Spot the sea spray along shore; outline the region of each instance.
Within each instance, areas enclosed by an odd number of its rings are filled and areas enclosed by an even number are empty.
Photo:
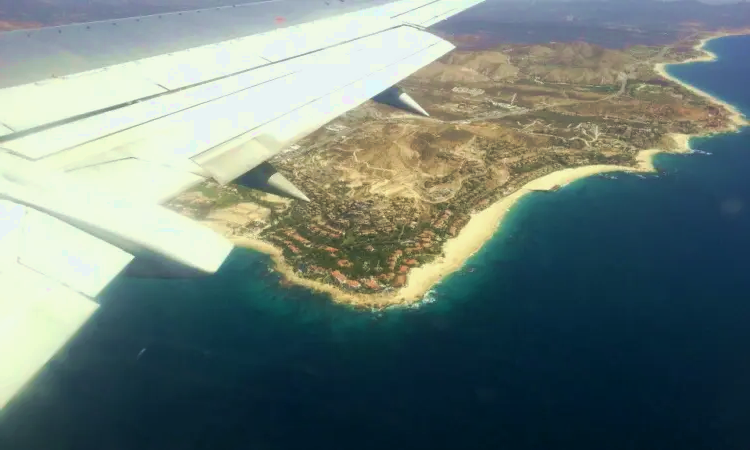
[[[409,271],[405,285],[378,293],[362,293],[343,289],[331,284],[306,278],[297,273],[294,267],[286,262],[282,249],[266,241],[249,236],[233,237],[233,241],[237,246],[249,248],[269,254],[274,262],[275,267],[289,282],[330,294],[334,301],[358,307],[375,309],[400,305],[412,305],[423,300],[426,293],[444,277],[460,269],[472,255],[478,251],[498,230],[507,211],[526,194],[534,191],[551,190],[577,180],[601,173],[617,171],[628,172],[654,172],[653,159],[656,154],[663,152],[677,153],[689,151],[689,140],[691,135],[671,133],[660,148],[652,148],[639,151],[636,158],[637,163],[635,167],[619,165],[590,165],[559,170],[529,181],[513,192],[471,216],[465,226],[453,237],[442,243],[442,255],[430,262]],[[730,125],[728,130],[736,129],[747,123],[741,113],[732,106],[674,78],[665,71],[665,65],[660,63],[654,68],[658,73],[716,104],[724,106],[730,113]],[[716,57],[708,52],[704,56],[681,62],[711,61]],[[723,33],[703,40],[695,47],[700,51],[708,40],[729,35]],[[227,233],[220,223],[207,221],[206,224],[215,228],[220,232]]]
[[[688,135],[672,134],[676,146],[669,149],[651,149],[640,151],[637,157],[639,165],[635,167],[612,165],[594,165],[560,170],[529,182],[516,192],[499,200],[488,208],[472,216],[469,222],[456,237],[447,241],[443,248],[445,256],[433,262],[414,269],[410,272],[407,285],[394,294],[392,302],[408,304],[421,299],[428,290],[445,276],[461,268],[468,259],[475,253],[500,229],[503,219],[510,208],[528,193],[542,191],[549,191],[583,178],[608,172],[656,172],[652,158],[660,152],[682,153],[690,151]]]
[[[506,214],[512,206],[527,194],[533,192],[553,190],[568,183],[594,175],[610,172],[655,172],[653,157],[661,152],[680,153],[689,152],[689,135],[671,134],[675,146],[670,148],[641,150],[637,157],[638,167],[611,165],[595,165],[564,169],[531,181],[515,192],[501,199],[480,212],[474,214],[457,236],[446,241],[443,245],[444,256],[410,271],[405,286],[390,292],[375,294],[368,294],[349,292],[332,285],[299,276],[292,267],[285,262],[282,252],[279,248],[265,241],[244,236],[231,239],[235,245],[269,254],[274,262],[275,268],[290,282],[321,292],[330,294],[334,301],[360,307],[376,309],[400,305],[406,306],[422,301],[426,293],[446,276],[460,269],[499,229]],[[209,226],[215,222],[207,222]]]

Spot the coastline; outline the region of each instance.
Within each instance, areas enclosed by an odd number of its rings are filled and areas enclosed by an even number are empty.
[[[426,293],[446,276],[460,269],[502,226],[502,220],[511,207],[522,198],[532,192],[547,191],[590,176],[610,172],[637,172],[652,173],[656,171],[653,161],[654,156],[659,153],[682,153],[689,152],[689,135],[675,133],[669,135],[674,141],[674,147],[667,149],[655,149],[640,150],[636,158],[639,164],[635,167],[615,165],[594,165],[569,168],[553,172],[529,182],[512,194],[502,198],[485,209],[472,215],[469,221],[456,236],[446,241],[443,246],[444,255],[432,262],[413,269],[408,273],[406,285],[400,289],[386,293],[366,294],[345,291],[333,285],[301,277],[285,261],[281,249],[265,241],[247,236],[236,236],[229,238],[236,246],[261,252],[269,255],[274,263],[274,267],[288,282],[308,288],[315,291],[329,294],[335,302],[342,303],[357,307],[378,309],[395,306],[407,306],[421,301]]]
[[[718,59],[716,54],[705,48],[706,44],[712,40],[730,36],[745,35],[750,35],[750,30],[734,32],[723,32],[701,39],[699,43],[694,46],[694,50],[704,52],[701,56],[694,57],[678,63],[656,63],[654,69],[660,76],[678,84],[699,96],[705,97],[711,101],[724,107],[730,114],[730,119],[735,130],[742,126],[746,126],[750,124],[742,112],[732,105],[701,90],[696,87],[682,81],[668,73],[666,68],[668,65],[687,64],[699,62],[712,62]]]
[[[386,293],[368,294],[349,292],[329,284],[300,277],[284,260],[282,250],[262,240],[244,236],[230,238],[235,245],[269,254],[273,260],[275,268],[289,282],[331,295],[333,301],[359,307],[378,309],[394,306],[407,306],[421,301],[427,293],[446,276],[458,270],[501,228],[503,219],[511,207],[528,193],[538,191],[547,191],[593,175],[609,172],[656,172],[653,162],[655,155],[662,153],[685,153],[690,151],[689,142],[694,135],[669,133],[675,144],[669,148],[652,148],[639,151],[636,158],[638,164],[634,167],[614,165],[594,165],[563,169],[530,181],[512,194],[497,201],[485,209],[472,215],[469,221],[456,236],[445,241],[443,245],[444,256],[410,271],[405,286],[397,290]],[[731,126],[728,131],[734,131],[750,123],[737,108],[670,75],[666,70],[667,63],[656,63],[655,70],[660,76],[673,81],[716,104],[724,106],[730,113]],[[695,62],[715,61],[717,56],[703,47],[711,40],[731,35],[746,34],[750,32],[717,34],[703,39],[695,46],[696,50],[704,51],[704,55],[674,64],[685,64]]]
[[[457,236],[445,242],[443,248],[445,256],[433,262],[411,270],[407,278],[407,284],[394,294],[394,304],[411,303],[420,300],[424,295],[428,291],[444,277],[460,269],[470,257],[474,255],[502,226],[502,220],[513,205],[530,192],[549,191],[577,180],[608,172],[637,172],[652,173],[657,171],[652,160],[657,153],[685,153],[690,151],[689,142],[690,136],[682,134],[670,134],[676,145],[673,149],[649,149],[640,151],[637,156],[638,165],[634,167],[614,165],[594,165],[563,169],[546,175],[529,182],[512,194],[501,199],[479,213],[474,214]]]

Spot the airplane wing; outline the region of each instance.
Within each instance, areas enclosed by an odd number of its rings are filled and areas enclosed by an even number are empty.
[[[225,184],[249,173],[284,148],[348,110],[385,91],[410,74],[454,48],[424,29],[483,0],[269,0],[256,3],[4,33],[0,34],[0,356],[0,409],[49,360],[97,309],[96,296],[120,271],[141,261],[166,270],[183,269],[188,273],[211,273],[217,271],[233,246],[206,228],[159,205],[205,179]],[[267,183],[305,201],[305,195],[279,174],[261,175]],[[396,93],[407,106],[421,110],[407,95]]]

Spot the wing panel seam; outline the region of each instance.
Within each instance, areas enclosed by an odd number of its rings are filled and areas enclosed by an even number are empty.
[[[391,19],[394,19],[403,15],[405,15],[411,13],[420,9],[442,1],[443,0],[434,0],[432,1],[427,3],[407,11],[398,14],[394,16],[391,16]]]
[[[29,265],[22,261],[22,249],[17,256],[16,261],[18,265],[51,280],[66,288],[83,296],[88,299],[93,300],[93,298],[59,279],[51,276]],[[27,204],[24,204],[24,209],[23,216],[21,220],[21,250],[26,242],[27,221],[30,220],[28,209],[33,207]],[[42,214],[50,215],[43,211],[32,208]],[[55,218],[57,220],[61,219]]]
[[[0,143],[10,141],[30,135],[108,112],[123,108],[141,102],[151,100],[197,87],[260,69],[289,61],[360,40],[403,27],[407,27],[416,29],[421,32],[425,32],[410,24],[400,24],[381,30],[366,35],[360,36],[325,47],[296,55],[277,61],[247,69],[176,89],[126,102],[104,108],[31,128],[11,134],[0,137]],[[231,95],[253,87],[258,86],[281,77],[277,77],[271,80],[267,80],[261,83],[226,95]],[[22,155],[18,155],[28,159],[35,160]],[[282,76],[286,76],[297,72],[292,72]],[[214,101],[225,96],[210,100]]]

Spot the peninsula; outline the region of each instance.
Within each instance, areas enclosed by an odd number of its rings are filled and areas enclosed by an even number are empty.
[[[419,117],[372,102],[348,112],[274,158],[271,163],[310,197],[311,203],[294,201],[232,185],[203,184],[173,200],[169,206],[231,238],[236,244],[271,254],[276,267],[289,281],[331,294],[333,300],[361,307],[379,308],[416,302],[441,278],[455,271],[496,232],[506,211],[528,191],[554,190],[576,179],[610,171],[654,171],[652,159],[655,153],[688,151],[689,136],[730,131],[747,123],[738,110],[668,75],[663,65],[712,57],[702,47],[708,39],[724,34],[699,33],[666,46],[638,45],[618,50],[585,43],[507,44],[479,50],[455,51],[403,81],[400,85],[431,113],[431,117]]]

